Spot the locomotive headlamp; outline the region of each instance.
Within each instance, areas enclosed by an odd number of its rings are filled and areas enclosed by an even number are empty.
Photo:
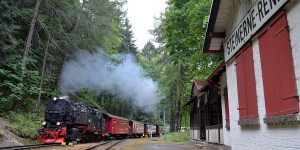
[[[61,123],[62,122],[57,122],[56,124],[58,127]]]
[[[46,125],[46,121],[44,121],[43,120],[42,125]]]
[[[53,100],[56,101],[57,99],[57,97],[54,97]]]

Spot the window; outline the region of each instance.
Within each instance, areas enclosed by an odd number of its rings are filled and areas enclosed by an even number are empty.
[[[289,38],[289,34],[287,20],[285,12],[280,12],[266,27],[266,28],[259,33],[259,47],[260,51],[261,63],[263,82],[265,101],[266,111],[266,116],[274,116],[294,113],[299,111],[298,97],[296,88],[294,68],[290,42]]]
[[[209,126],[219,125],[222,124],[222,115],[221,102],[221,98],[217,91],[213,90],[209,91],[209,98],[207,106],[207,121],[206,125]]]
[[[247,44],[235,58],[236,64],[237,85],[238,89],[238,98],[239,106],[238,111],[239,109],[240,120],[246,119],[257,118],[258,116],[257,103],[256,88],[254,70],[254,68],[252,46],[251,44]]]

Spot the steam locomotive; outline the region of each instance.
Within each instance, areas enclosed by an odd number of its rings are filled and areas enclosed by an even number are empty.
[[[83,142],[92,142],[99,141],[104,138],[118,138],[135,137],[139,137],[152,134],[152,136],[159,136],[162,129],[162,126],[140,122],[121,117],[116,116],[106,113],[101,112],[94,108],[80,104],[68,99],[68,97],[61,97],[59,98],[55,98],[48,100],[48,104],[45,111],[45,119],[43,123],[42,122],[43,127],[39,131],[39,136],[38,141],[44,143],[60,143],[64,142],[68,143],[70,142],[74,143]]]

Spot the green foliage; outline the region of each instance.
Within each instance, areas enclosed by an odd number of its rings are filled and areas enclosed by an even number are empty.
[[[19,108],[23,111],[30,111],[36,103],[39,94],[41,93],[41,111],[49,97],[58,96],[59,92],[57,86],[60,81],[60,74],[65,61],[72,58],[79,49],[85,49],[89,51],[94,51],[98,48],[104,49],[109,54],[120,52],[135,52],[136,48],[130,24],[122,7],[126,0],[117,0],[113,1],[103,0],[87,0],[79,1],[65,0],[61,1],[43,0],[40,7],[26,66],[24,81],[20,82],[20,70],[23,51],[36,1],[10,0],[12,1],[0,1],[0,72],[0,113]],[[204,55],[198,52],[203,48],[205,29],[208,19],[211,0],[169,0],[167,12],[158,19],[158,23],[152,33],[157,37],[156,41],[165,46],[157,48],[150,41],[146,44],[141,55],[137,54],[139,62],[147,71],[147,76],[152,78],[159,83],[160,93],[163,98],[157,107],[166,110],[166,115],[171,126],[174,127],[175,117],[179,115],[185,127],[187,123],[189,112],[181,109],[181,104],[189,97],[192,78],[206,78],[216,66],[222,59],[222,55]],[[116,115],[135,119],[139,121],[161,123],[157,113],[145,113],[144,108],[137,107],[133,102],[104,91],[89,91],[83,90],[72,95],[71,98],[83,104],[94,106],[102,110]],[[27,136],[33,137],[30,131],[21,131]],[[22,120],[23,116],[17,115],[16,120]],[[24,117],[35,118],[28,114],[24,114]],[[45,68],[42,67],[45,60]]]
[[[82,90],[73,94],[69,95],[71,99],[82,104],[89,106],[93,106],[102,111],[103,112],[108,113],[119,116],[132,119],[139,121],[146,122],[157,123],[161,124],[160,120],[157,120],[158,116],[154,116],[157,115],[152,112],[153,113],[146,113],[145,108],[138,106],[131,101],[104,91],[103,91],[99,94],[98,92],[85,90],[86,89],[82,89]]]
[[[149,60],[153,58],[157,55],[158,51],[159,50],[155,48],[154,44],[150,41],[148,41],[145,45],[143,49],[142,50],[143,56],[144,56],[149,59]]]
[[[96,93],[95,93],[91,91],[86,90],[82,90],[80,91],[69,95],[70,97],[70,99],[75,100],[73,101],[78,102],[85,105],[89,106],[93,106],[98,107],[96,108],[102,111],[104,110],[99,104],[97,100],[98,100]]]
[[[38,134],[37,130],[41,128],[41,124],[44,118],[44,114],[43,112],[31,113],[20,113],[10,112],[7,116],[9,123],[14,129],[13,130],[18,136],[26,138],[36,139]]]
[[[24,80],[20,82],[21,63],[25,42],[28,35],[29,25],[31,21],[35,4],[36,1],[24,1],[14,0],[10,1],[0,1],[0,10],[1,14],[0,19],[0,80],[0,111],[2,112],[19,108],[23,110],[32,110],[37,100],[39,94],[41,92],[42,106],[50,96],[57,96],[59,92],[57,86],[62,68],[65,61],[73,56],[78,49],[85,49],[90,51],[94,51],[98,48],[102,48],[109,53],[115,53],[121,42],[120,34],[122,29],[121,20],[123,0],[114,1],[100,0],[76,1],[58,1],[48,0],[42,1],[40,6],[34,33],[27,61]],[[43,84],[41,84],[41,74],[43,73]],[[43,67],[44,57],[46,64],[44,69]],[[85,95],[78,95],[82,96],[81,100],[86,98]],[[46,48],[48,52],[45,53]]]
[[[132,26],[129,22],[128,18],[125,18],[123,22],[122,23],[121,38],[122,42],[119,48],[118,47],[119,52],[124,53],[131,53],[135,54],[137,50],[137,48],[134,42],[136,41],[134,40],[133,39],[133,32],[131,28]]]
[[[140,62],[149,73],[150,76],[159,82],[161,94],[163,98],[157,106],[158,108],[167,110],[167,116],[169,119],[170,126],[171,131],[176,131],[181,125],[185,126],[189,126],[189,112],[182,108],[182,104],[189,98],[191,89],[191,81],[194,79],[206,79],[223,59],[223,55],[204,55],[201,51],[203,46],[205,33],[206,33],[206,25],[208,21],[209,12],[211,4],[211,0],[168,0],[168,9],[161,17],[157,18],[158,25],[156,27],[151,33],[156,36],[156,42],[162,43],[160,44],[165,46],[159,49],[163,50],[153,56],[149,57],[149,54],[154,53],[156,50],[149,44],[145,46],[145,52],[143,51],[142,57],[139,57]]]
[[[186,132],[177,132],[167,133],[166,136],[166,141],[169,142],[189,142],[190,138],[189,131],[184,131]],[[162,139],[160,140],[164,140],[164,136],[159,137]]]
[[[4,131],[0,130],[0,137],[3,137],[4,135]]]

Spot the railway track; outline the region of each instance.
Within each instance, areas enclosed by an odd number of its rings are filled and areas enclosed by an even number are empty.
[[[124,140],[120,140],[107,142],[104,142],[89,148],[85,149],[86,150],[93,150],[101,147],[102,149],[102,147],[106,149],[104,150],[108,150],[111,149],[111,148],[125,140],[126,140],[125,138]]]
[[[26,150],[35,149],[51,147],[57,147],[61,145],[58,144],[37,144],[33,145],[26,145],[16,146],[4,147],[0,147],[0,150]],[[111,149],[111,148],[125,140],[127,140],[125,139],[123,140],[109,141],[105,141],[100,143],[96,145],[85,149],[86,150],[93,150],[101,147],[103,149],[107,150]]]
[[[0,147],[0,150],[4,149],[5,150],[26,150],[31,149],[42,148],[49,147],[60,146],[57,144],[37,144],[33,145],[26,145],[16,146],[4,147]]]

